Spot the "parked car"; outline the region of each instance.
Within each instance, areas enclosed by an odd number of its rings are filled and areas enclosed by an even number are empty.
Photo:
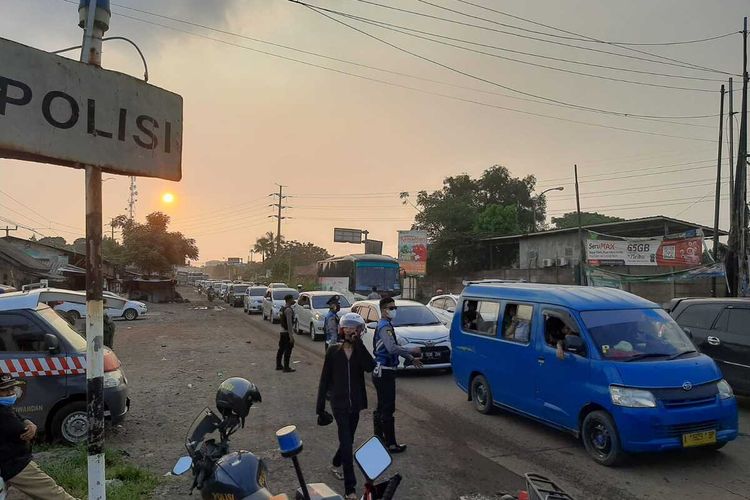
[[[443,295],[439,295],[434,297],[428,302],[427,306],[441,321],[444,325],[449,326],[452,321],[458,300],[458,295],[452,294],[447,294]]]
[[[737,394],[750,395],[750,300],[742,298],[685,298],[673,300],[668,307],[670,314],[689,336],[698,350],[714,359],[721,369],[724,376]]]
[[[281,308],[285,303],[284,297],[291,294],[296,302],[300,294],[297,290],[290,288],[275,288],[269,287],[266,291],[262,304],[262,310],[261,308],[262,317],[265,321],[267,319],[273,323],[279,322],[279,312]]]
[[[13,292],[0,295],[0,371],[24,380],[26,384],[21,391],[15,408],[37,425],[39,431],[49,437],[73,444],[86,441],[88,430],[86,400],[87,385],[86,374],[86,340],[79,334],[47,304],[60,302],[86,304],[85,292],[42,288],[24,292]],[[129,410],[128,385],[120,361],[112,350],[104,348],[104,394],[105,416],[115,423],[119,422]],[[125,300],[105,297],[105,308],[123,309]]]
[[[251,314],[254,312],[261,313],[264,296],[269,288],[262,286],[251,286],[246,289],[243,299],[243,309],[247,314]]]
[[[396,300],[397,316],[392,322],[399,344],[408,348],[420,347],[422,352],[421,359],[424,364],[424,369],[451,369],[451,345],[448,328],[442,323],[434,313],[423,304],[409,300]],[[363,341],[368,350],[373,354],[373,340],[376,326],[380,316],[379,300],[365,300],[356,302],[351,306],[351,311],[360,314],[365,320],[367,327],[363,336]],[[398,369],[414,369],[413,365],[401,357]]]
[[[268,285],[268,288],[291,288],[286,283],[278,282],[273,282]]]
[[[112,319],[121,318],[130,321],[137,319],[138,317],[146,315],[148,311],[146,304],[142,302],[126,299],[108,291],[104,291],[102,296],[121,300],[124,305],[122,308],[116,307],[105,307],[104,313]],[[67,302],[60,303],[53,308],[57,311],[64,312],[73,319],[86,318],[87,314],[87,308],[85,303]]]
[[[227,292],[227,297],[226,301],[234,307],[238,307],[243,305],[244,301],[245,291],[252,285],[248,283],[239,283],[230,285]]]
[[[594,461],[606,466],[618,464],[628,453],[651,452],[702,446],[719,449],[738,435],[737,404],[731,388],[712,359],[696,351],[683,331],[665,311],[652,302],[617,289],[553,285],[472,283],[464,289],[451,327],[454,378],[458,386],[467,393],[476,410],[486,414],[499,407],[530,417],[581,438],[587,452]]]
[[[350,311],[350,303],[345,297],[334,292],[326,291],[312,291],[301,293],[295,305],[295,320],[294,331],[297,333],[310,335],[313,340],[324,339],[324,319],[330,308],[327,303],[334,295],[338,295],[341,308],[338,314],[340,316]]]

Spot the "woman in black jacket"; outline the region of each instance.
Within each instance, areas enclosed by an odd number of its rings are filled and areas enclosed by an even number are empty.
[[[367,408],[367,398],[364,374],[373,370],[375,365],[374,360],[362,342],[361,337],[365,327],[365,323],[361,316],[355,313],[346,313],[339,322],[339,343],[333,345],[327,350],[319,386],[316,411],[319,416],[319,421],[326,421],[325,400],[330,399],[333,416],[338,428],[339,447],[332,462],[336,474],[338,467],[343,467],[346,499],[356,498],[356,480],[353,463],[353,445],[354,437],[359,420],[360,411]]]

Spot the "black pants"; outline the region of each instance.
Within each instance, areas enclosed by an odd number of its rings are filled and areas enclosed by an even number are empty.
[[[373,382],[375,386],[377,394],[377,407],[373,413],[374,425],[374,433],[384,441],[386,446],[397,444],[395,433],[395,420],[394,415],[396,407],[395,403],[396,395],[396,371],[383,369],[380,377],[373,376]]]
[[[281,332],[279,342],[279,346],[276,357],[276,364],[277,368],[282,366],[282,355],[284,363],[283,368],[290,368],[290,359],[292,351],[294,344],[289,332]]]
[[[354,438],[359,420],[359,412],[349,412],[345,410],[334,410],[333,414],[337,425],[338,431],[339,447],[332,461],[332,466],[337,467],[342,466],[344,475],[345,494],[354,493],[356,490],[356,477],[354,472],[353,453],[353,446]]]

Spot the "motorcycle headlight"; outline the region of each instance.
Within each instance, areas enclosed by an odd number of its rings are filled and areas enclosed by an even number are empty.
[[[123,374],[121,370],[115,370],[110,372],[105,372],[103,377],[104,383],[104,388],[115,388],[120,386],[123,382],[124,378]]]
[[[717,382],[717,387],[720,399],[728,399],[734,397],[733,391],[729,383],[724,379]]]
[[[618,386],[610,386],[610,393],[613,404],[624,407],[639,408],[651,408],[656,407],[656,401],[653,394],[650,391]]]

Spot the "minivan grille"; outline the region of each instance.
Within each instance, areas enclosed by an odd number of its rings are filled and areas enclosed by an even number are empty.
[[[657,431],[661,437],[679,437],[684,434],[712,430],[718,430],[716,420],[711,420],[702,422],[673,425],[661,425],[657,426]]]
[[[697,386],[688,391],[681,388],[674,388],[652,389],[651,391],[654,395],[656,399],[660,401],[665,408],[680,408],[705,405],[714,403],[718,392],[717,384],[714,382]]]

